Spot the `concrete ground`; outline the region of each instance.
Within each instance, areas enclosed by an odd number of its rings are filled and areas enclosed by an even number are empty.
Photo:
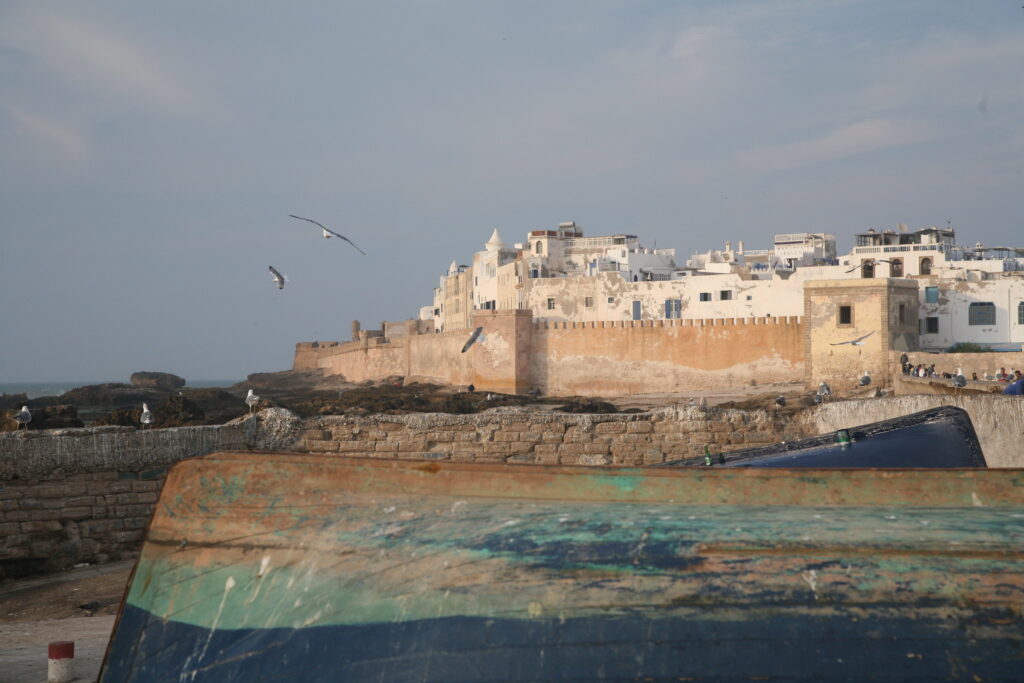
[[[0,583],[0,679],[5,683],[40,683],[47,680],[48,655],[47,646],[52,641],[71,640],[75,642],[74,673],[78,681],[96,681],[117,612],[134,560],[128,560],[103,565],[75,568],[66,572]]]

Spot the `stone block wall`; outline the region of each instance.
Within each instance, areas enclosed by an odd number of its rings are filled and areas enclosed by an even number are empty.
[[[573,414],[528,412],[521,409],[499,409],[476,415],[383,415],[363,417],[331,416],[307,420],[296,447],[303,451],[351,456],[395,458],[425,458],[469,462],[506,462],[553,465],[612,465],[639,466],[702,455],[706,444],[716,453],[763,445],[812,435],[809,424],[771,413],[680,407],[635,414]]]
[[[133,555],[138,549],[169,466],[181,460],[224,450],[259,448],[270,450],[284,448],[294,442],[298,419],[285,411],[270,410],[219,426],[140,430],[128,427],[104,427],[7,433],[0,435],[0,579],[21,575],[63,569],[81,562],[96,563]]]

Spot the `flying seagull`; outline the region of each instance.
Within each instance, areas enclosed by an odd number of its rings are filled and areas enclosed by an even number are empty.
[[[347,242],[363,255],[366,255],[357,245],[348,238],[341,234],[327,228],[318,222],[314,220],[295,215],[289,214],[290,217],[308,222],[318,226],[322,229],[324,238],[328,240],[331,236],[335,236]]]
[[[153,414],[149,409],[145,401],[142,405],[142,411],[140,417],[140,422],[144,428],[152,424],[154,420]]]
[[[861,346],[864,344],[864,340],[874,334],[875,331],[868,332],[869,333],[855,339],[842,342],[834,343],[829,344],[835,346],[844,345],[848,344],[854,346]]]
[[[467,352],[470,347],[480,338],[484,327],[476,327],[473,331],[469,338],[465,343],[461,351],[463,353]]]
[[[272,274],[273,281],[275,282],[279,290],[284,288],[287,278],[272,266],[268,266],[269,270]]]
[[[27,430],[28,429],[28,425],[32,418],[31,412],[26,404],[20,409],[22,410],[13,417],[18,424],[19,429],[23,424]]]
[[[244,401],[249,408],[251,414],[258,402],[260,401],[260,397],[254,393],[253,389],[249,389],[246,397]]]
[[[888,260],[884,259],[866,259],[861,263],[844,272],[850,273],[858,269],[868,265],[874,265],[878,263],[886,263],[892,265],[893,261]]]

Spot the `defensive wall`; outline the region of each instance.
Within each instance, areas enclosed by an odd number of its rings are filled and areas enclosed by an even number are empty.
[[[354,382],[396,376],[455,385],[474,384],[478,389],[520,394],[535,388],[548,395],[615,395],[674,392],[745,384],[801,381],[804,377],[804,332],[800,317],[584,322],[534,322],[529,311],[475,312],[471,325],[484,328],[484,336],[463,354],[462,350],[471,330],[430,334],[415,334],[392,337],[367,337],[349,343],[297,343],[293,368],[299,370],[320,368]]]
[[[472,415],[431,414],[317,417],[303,421],[281,409],[269,409],[222,426],[139,430],[109,427],[0,434],[0,577],[65,568],[80,562],[101,562],[135,554],[168,467],[179,460],[223,450],[303,451],[348,457],[417,458],[470,462],[509,462],[535,464],[639,466],[701,455],[706,444],[714,452],[724,452],[800,438],[950,404],[965,408],[972,417],[989,464],[995,467],[1024,467],[1024,452],[1019,443],[1024,427],[1024,398],[997,396],[913,396],[827,403],[791,416],[784,413],[674,407],[638,414],[575,415],[508,408]]]

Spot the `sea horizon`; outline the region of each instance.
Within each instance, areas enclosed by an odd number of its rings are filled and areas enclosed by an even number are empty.
[[[0,394],[16,395],[23,393],[30,399],[46,396],[57,396],[79,387],[110,383],[119,383],[130,384],[122,380],[100,380],[98,381],[68,381],[46,382],[0,382]],[[219,379],[187,380],[184,388],[196,388],[227,387],[245,380],[243,379]]]

